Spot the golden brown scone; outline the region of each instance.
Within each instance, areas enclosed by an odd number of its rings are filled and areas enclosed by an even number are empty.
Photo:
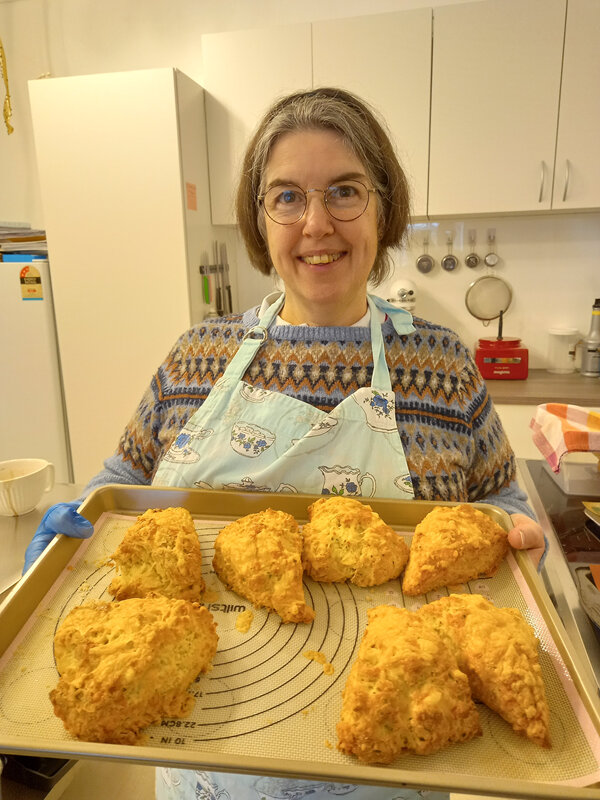
[[[301,559],[302,537],[295,519],[287,512],[270,509],[244,516],[223,528],[216,537],[213,566],[217,574],[225,584],[250,601],[256,607],[267,607],[277,612],[284,622],[311,622],[314,618],[314,610],[306,605],[304,598],[303,575]]]
[[[67,731],[80,740],[130,745],[143,740],[142,728],[168,717],[181,717],[189,713],[195,700],[186,690],[199,673],[209,671],[217,646],[216,626],[209,611],[204,607],[186,600],[167,598],[159,595],[114,602],[94,602],[74,608],[59,627],[54,640],[54,652],[60,680],[50,694],[55,714],[62,720]]]
[[[185,508],[173,507],[164,509],[149,509],[139,516],[136,521],[126,532],[123,539],[111,558],[115,562],[118,573],[107,590],[118,600],[135,597],[143,597],[153,592],[176,598],[200,601],[205,588],[202,576],[202,555],[197,533],[190,513]]]
[[[309,520],[303,527],[304,542],[302,559],[305,571],[313,580],[325,582],[340,582],[348,580],[356,585],[364,587],[379,585],[399,576],[407,561],[408,547],[403,538],[389,526],[367,505],[354,498],[333,496],[320,498],[308,508]]]
[[[507,532],[487,515],[469,504],[454,506],[438,506],[428,513],[416,527],[410,548],[408,562],[403,579],[402,589],[405,594],[411,596],[423,594],[438,588],[461,584],[479,577],[491,577],[497,570],[509,549]]]
[[[543,679],[538,657],[538,642],[532,629],[516,608],[498,608],[480,595],[460,594],[442,598],[420,608],[417,613],[432,624],[435,630],[453,647],[459,666],[468,676],[473,696],[503,717],[513,728],[541,746],[550,747],[549,728],[549,712]]]
[[[467,677],[459,669],[452,651],[427,623],[412,611],[391,606],[379,606],[368,611],[368,623],[355,661],[352,666],[343,694],[343,702],[340,720],[337,724],[338,750],[355,755],[365,763],[389,763],[404,753],[427,754],[432,753],[453,742],[466,741],[481,733],[478,714],[471,697]]]

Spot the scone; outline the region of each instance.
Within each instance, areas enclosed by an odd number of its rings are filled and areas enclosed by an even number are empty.
[[[533,630],[516,608],[498,608],[480,595],[454,594],[421,607],[417,613],[439,633],[453,649],[460,668],[467,674],[473,696],[503,717],[516,731],[542,746],[550,746],[549,729],[549,713],[542,673],[538,658],[538,642]]]
[[[407,561],[408,547],[403,538],[381,519],[368,505],[351,497],[321,497],[308,508],[309,520],[303,527],[304,542],[302,559],[305,571],[313,580],[325,582],[340,582],[348,580],[356,585],[364,587],[379,585],[399,576]]]
[[[452,506],[438,506],[428,513],[416,527],[410,548],[408,562],[403,578],[402,590],[407,595],[412,596],[426,593],[442,587],[458,585],[480,577],[491,577],[497,570],[509,550],[507,532],[487,515],[470,504]]]
[[[134,524],[127,530],[123,539],[111,557],[116,566],[117,574],[107,590],[118,600],[135,597],[143,597],[153,592],[169,597],[200,601],[205,588],[202,576],[202,555],[197,533],[190,513],[185,508],[174,507],[163,509],[149,509],[139,516]]]
[[[430,754],[454,742],[466,741],[481,734],[478,713],[471,697],[467,677],[459,669],[453,652],[426,622],[412,611],[391,606],[379,606],[368,611],[368,624],[343,692],[343,702],[340,720],[337,724],[338,749],[344,753],[353,754],[366,763],[389,763],[405,753]]]
[[[198,675],[211,669],[218,639],[212,615],[205,607],[185,600],[152,596],[115,602],[94,602],[74,608],[63,621],[54,638],[54,652],[60,680],[50,694],[55,714],[62,720],[67,731],[80,740],[106,743],[133,744],[143,740],[142,729],[167,717],[184,717],[191,709],[195,700],[186,690]]]
[[[287,512],[270,509],[244,516],[223,528],[216,537],[213,566],[220,579],[229,587],[247,599],[257,608],[266,607],[278,613],[284,622],[311,622],[314,618],[314,610],[305,603],[301,557],[302,549],[302,537],[295,519]]]

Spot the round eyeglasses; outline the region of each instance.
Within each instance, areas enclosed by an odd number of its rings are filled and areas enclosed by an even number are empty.
[[[258,196],[258,201],[262,204],[267,215],[277,224],[288,225],[297,222],[302,218],[307,208],[308,194],[314,192],[322,192],[325,207],[331,217],[339,221],[351,221],[358,218],[366,211],[369,201],[370,193],[375,193],[376,189],[370,189],[361,182],[356,180],[347,180],[322,189],[303,189],[293,184],[282,184],[271,187],[266,193]]]

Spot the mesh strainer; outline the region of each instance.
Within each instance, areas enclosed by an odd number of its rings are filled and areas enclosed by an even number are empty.
[[[510,305],[512,298],[512,290],[505,280],[494,275],[484,275],[472,282],[467,289],[465,300],[468,311],[476,318],[483,321],[486,326],[490,321],[498,318],[506,312]]]

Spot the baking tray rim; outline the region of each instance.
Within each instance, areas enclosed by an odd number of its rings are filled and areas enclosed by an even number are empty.
[[[54,748],[45,740],[28,739],[25,746],[22,737],[8,737],[0,742],[0,751],[10,754],[40,754],[59,757],[75,757],[195,769],[202,767],[217,771],[289,777],[294,776],[330,781],[419,788],[458,792],[473,792],[519,798],[600,800],[600,784],[584,787],[567,782],[542,783],[538,781],[485,777],[485,787],[481,785],[481,777],[458,773],[405,770],[390,767],[310,762],[310,773],[307,769],[308,762],[226,754],[221,757],[219,753],[124,745],[113,745],[67,740]],[[94,490],[77,509],[94,524],[104,512],[136,515],[147,509],[183,505],[196,518],[235,518],[270,506],[289,511],[301,522],[308,517],[297,512],[323,496],[294,493],[273,493],[109,484]],[[1,656],[84,540],[58,535],[0,605],[0,654]],[[582,677],[559,617],[532,562],[524,552],[513,551],[521,572],[541,612],[596,730],[600,734],[600,716],[590,688]],[[447,501],[400,500],[360,497],[397,530],[410,529],[435,506],[454,506],[462,503]],[[472,504],[486,513],[508,531],[511,525],[509,513],[497,506],[480,502]],[[408,512],[401,523],[393,513],[394,508],[400,514]],[[231,763],[236,759],[244,764],[235,767]],[[240,502],[244,507],[241,511],[235,503]]]

